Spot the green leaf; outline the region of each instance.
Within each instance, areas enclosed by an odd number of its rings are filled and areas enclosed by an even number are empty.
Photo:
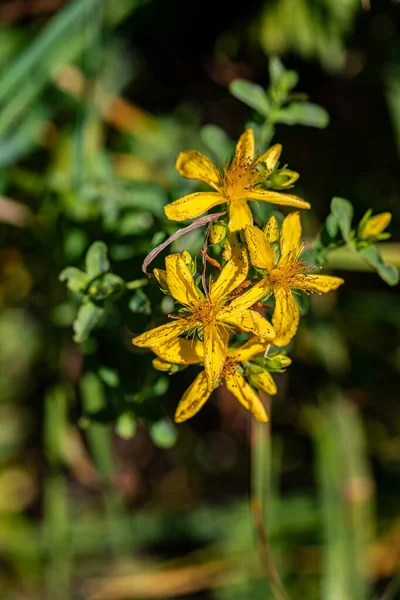
[[[258,85],[243,79],[235,79],[230,83],[229,88],[232,95],[255,110],[263,116],[267,116],[269,109],[269,102],[266,93],[262,87]]]
[[[81,343],[87,339],[94,328],[99,322],[105,313],[105,309],[93,303],[89,300],[82,303],[79,309],[73,325],[74,333],[74,342]]]
[[[201,140],[214,155],[219,163],[223,164],[234,151],[234,143],[221,128],[215,125],[209,124],[204,126],[203,126],[200,132]]]
[[[381,254],[379,250],[375,245],[372,245],[367,248],[363,248],[358,250],[358,254],[372,267],[376,270],[379,275],[388,285],[393,286],[397,285],[399,281],[399,274],[398,270],[395,266],[384,263]]]
[[[276,122],[291,125],[296,125],[296,124],[320,128],[325,128],[329,123],[329,114],[322,106],[308,102],[292,102],[291,104],[279,110],[276,118]]]
[[[86,270],[88,275],[90,279],[93,279],[104,273],[108,271],[110,267],[109,262],[107,258],[107,247],[105,243],[100,241],[95,241],[89,248],[86,255]]]
[[[348,200],[338,197],[334,197],[331,202],[331,211],[338,223],[344,240],[349,244],[351,240],[351,224],[354,212],[352,204]]]
[[[151,314],[151,304],[149,299],[143,291],[139,289],[132,296],[129,302],[129,309],[134,313],[144,314],[149,315]]]
[[[119,386],[120,382],[118,371],[109,367],[103,366],[98,367],[98,375],[103,382],[109,387],[116,388]]]
[[[143,234],[152,226],[154,221],[152,216],[150,212],[146,211],[143,206],[143,212],[139,213],[129,212],[122,216],[119,222],[119,232],[121,236],[129,235],[133,235],[138,236]]]
[[[124,439],[129,439],[133,437],[136,432],[136,421],[135,417],[132,412],[127,411],[121,414],[118,418],[116,424],[116,431],[119,436]]]
[[[275,56],[272,56],[269,61],[269,73],[272,86],[275,87],[279,85],[281,79],[285,73],[286,70],[283,64],[279,58]]]
[[[93,281],[88,290],[90,296],[94,301],[99,302],[103,301],[113,295],[119,295],[124,291],[125,287],[125,283],[122,278],[114,274],[110,273],[106,273],[104,276]]]
[[[83,292],[86,288],[89,282],[89,278],[86,273],[79,269],[71,266],[63,269],[59,276],[60,281],[66,281],[68,289],[74,292]]]
[[[177,433],[176,429],[172,423],[166,420],[161,420],[151,425],[149,430],[149,434],[153,442],[157,447],[166,449],[172,447],[176,443],[177,437]]]

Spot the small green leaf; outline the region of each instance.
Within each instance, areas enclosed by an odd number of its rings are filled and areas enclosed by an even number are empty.
[[[123,291],[125,287],[125,283],[122,278],[112,273],[107,273],[102,277],[95,280],[89,287],[88,291],[91,297],[94,301],[99,302],[103,301],[113,295],[119,295]]]
[[[172,447],[176,443],[177,437],[177,433],[176,429],[172,423],[166,420],[161,420],[151,425],[149,430],[149,434],[153,442],[157,447],[166,449]]]
[[[86,273],[79,269],[75,267],[68,267],[63,269],[59,276],[60,281],[66,281],[68,289],[74,292],[83,292],[86,288],[89,282],[89,278]]]
[[[99,322],[105,313],[105,309],[93,303],[89,300],[82,303],[79,309],[73,325],[74,333],[74,342],[81,343],[87,339],[94,328]]]
[[[144,314],[149,315],[151,314],[151,304],[149,299],[143,291],[139,289],[132,296],[129,302],[129,309],[134,313]]]
[[[90,280],[108,271],[110,267],[109,262],[107,258],[107,247],[105,243],[100,241],[95,241],[89,248],[86,255],[86,270]]]
[[[135,416],[130,412],[128,411],[121,414],[118,418],[116,424],[116,431],[118,436],[124,439],[130,439],[135,435],[136,431],[136,421]]]
[[[229,88],[232,95],[255,110],[263,116],[267,116],[269,109],[269,102],[266,93],[262,87],[258,85],[243,79],[235,79],[230,83]]]
[[[348,200],[338,197],[334,197],[331,202],[331,211],[338,223],[344,240],[348,243],[350,243],[351,233],[351,224],[354,210],[352,204]]]
[[[286,69],[280,59],[276,56],[272,56],[269,61],[269,73],[272,87],[277,87],[275,86],[279,85],[281,79],[285,73]]]
[[[98,367],[98,375],[103,382],[109,387],[116,388],[119,386],[120,381],[118,371],[109,367],[103,366]]]
[[[358,254],[372,267],[376,270],[379,275],[388,285],[393,286],[397,285],[399,281],[399,273],[397,268],[392,265],[388,265],[384,263],[380,252],[378,248],[374,245],[372,245],[367,248],[363,248],[358,250]]]
[[[337,220],[331,212],[326,219],[326,224],[325,224],[328,235],[333,239],[338,235],[339,231],[339,225]]]
[[[323,107],[309,102],[292,102],[291,104],[279,110],[276,118],[276,122],[291,125],[302,125],[320,128],[324,128],[328,126],[329,122],[329,115]]]

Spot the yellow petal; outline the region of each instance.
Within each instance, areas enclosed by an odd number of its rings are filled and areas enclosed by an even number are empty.
[[[325,275],[302,274],[298,274],[291,285],[294,289],[295,288],[307,290],[314,292],[321,293],[326,293],[335,290],[344,283],[344,279],[337,277]]]
[[[219,171],[215,165],[205,156],[199,152],[191,150],[180,153],[176,162],[176,168],[181,175],[186,178],[199,180],[217,189],[220,183]]]
[[[214,389],[216,383],[221,374],[225,362],[229,337],[229,331],[215,323],[210,324],[212,325],[204,325],[204,365],[207,376],[208,384],[208,388],[210,392]]]
[[[217,304],[226,296],[239,286],[246,278],[248,271],[248,260],[246,251],[244,247],[237,244],[232,248],[232,256],[225,266],[222,270],[217,280],[211,285],[210,296],[213,303]]]
[[[275,296],[275,307],[272,322],[274,328],[276,332],[276,337],[274,340],[274,346],[284,346],[288,344],[297,331],[300,316],[300,312],[297,303],[292,294],[290,288],[280,287],[274,290]]]
[[[253,414],[257,421],[264,422],[269,421],[264,407],[257,394],[238,371],[235,371],[235,373],[227,376],[225,380],[227,389],[232,393],[243,406]]]
[[[152,349],[154,353],[164,361],[174,364],[195,364],[203,361],[204,354],[203,345],[200,341],[192,340],[181,338],[177,338],[169,341],[167,344],[153,347]]]
[[[310,208],[310,204],[302,199],[295,195],[283,193],[276,192],[259,188],[254,189],[246,192],[246,198],[250,200],[259,200],[269,202],[275,204],[286,206],[292,206],[298,208],[302,208],[306,209]]]
[[[258,389],[259,389],[270,395],[275,395],[277,392],[277,388],[275,383],[270,373],[266,370],[262,371],[258,372],[251,373],[250,380],[251,384]]]
[[[392,217],[391,213],[382,213],[372,217],[368,219],[362,231],[362,238],[365,239],[369,237],[375,237],[384,231],[389,224]]]
[[[272,340],[275,338],[275,331],[271,324],[263,317],[258,313],[249,309],[244,310],[238,310],[230,313],[226,311],[222,319],[219,314],[217,319],[221,319],[225,323],[239,327],[241,330],[250,332],[257,336]]]
[[[252,225],[253,221],[252,213],[250,208],[245,200],[239,200],[237,199],[229,202],[229,214],[230,220],[228,225],[231,232],[238,231],[242,229],[247,225]]]
[[[244,310],[252,306],[263,296],[270,290],[270,285],[267,279],[263,279],[258,282],[253,286],[242,294],[236,298],[227,306],[223,308],[218,312],[218,317],[216,318],[223,320],[224,318],[223,316],[225,313],[230,314],[233,312],[240,311]]]
[[[176,337],[193,326],[193,319],[189,318],[183,318],[181,319],[177,319],[171,322],[153,329],[145,332],[137,337],[133,338],[132,343],[137,346],[142,347],[152,348],[155,346],[161,345]]]
[[[165,206],[164,209],[166,215],[169,220],[182,221],[197,217],[215,206],[226,202],[226,200],[221,194],[214,192],[197,192],[183,197]]]
[[[289,261],[297,260],[299,257],[301,241],[301,235],[302,231],[301,227],[300,214],[297,212],[293,212],[286,216],[282,224],[280,238],[280,245],[281,255],[279,263]]]
[[[230,349],[228,352],[228,356],[235,359],[238,362],[247,361],[256,356],[264,352],[268,346],[269,342],[264,339],[253,336],[241,346],[237,348]]]
[[[257,163],[264,163],[268,171],[271,172],[275,167],[280,157],[282,150],[282,144],[276,144],[271,147],[258,158]]]
[[[264,234],[265,234],[268,243],[273,243],[277,241],[279,237],[279,228],[278,223],[276,218],[273,214],[268,220],[265,225],[263,229]]]
[[[175,253],[166,257],[167,284],[170,294],[179,302],[187,306],[196,306],[200,303],[201,299],[197,290],[194,284],[193,278],[187,266],[179,253]]]
[[[257,227],[248,225],[245,229],[244,233],[250,256],[251,263],[255,266],[270,271],[274,268],[275,262],[275,253],[267,241],[265,234],[259,229]]]
[[[211,392],[208,388],[207,379],[205,371],[202,371],[196,378],[189,388],[186,390],[179,403],[175,413],[175,421],[179,423],[185,421],[195,415],[202,407],[210,396]]]
[[[235,155],[231,165],[230,170],[236,169],[240,166],[245,164],[249,165],[253,162],[254,154],[254,135],[252,129],[247,129],[240,137],[236,146]]]

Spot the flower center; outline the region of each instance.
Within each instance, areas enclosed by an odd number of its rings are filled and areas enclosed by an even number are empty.
[[[205,298],[203,302],[198,306],[196,311],[194,315],[195,319],[202,321],[203,325],[208,325],[215,321],[215,316],[216,318],[214,307],[211,302],[209,298]]]
[[[225,362],[222,372],[222,377],[225,378],[229,377],[234,375],[236,371],[238,362],[232,358],[228,357]]]
[[[271,271],[269,275],[271,283],[273,284],[285,286],[291,286],[294,282],[296,275],[303,273],[305,269],[304,264],[300,261],[294,261],[279,265]]]
[[[243,199],[247,198],[247,192],[253,189],[258,184],[264,180],[265,176],[257,167],[256,163],[250,160],[240,162],[234,161],[230,167],[224,167],[221,177],[222,183],[222,193],[228,200]]]

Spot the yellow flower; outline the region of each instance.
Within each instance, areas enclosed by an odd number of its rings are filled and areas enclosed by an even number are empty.
[[[274,346],[286,346],[295,334],[298,326],[300,314],[298,305],[292,294],[293,289],[303,290],[309,292],[325,293],[338,288],[345,281],[338,277],[323,275],[315,275],[300,258],[303,247],[301,240],[301,226],[299,212],[292,212],[283,221],[280,236],[280,256],[278,261],[275,253],[267,238],[268,232],[276,230],[275,226],[265,228],[266,233],[253,226],[247,226],[245,230],[245,236],[252,264],[259,269],[263,270],[265,275],[265,281],[275,297],[275,307],[272,322],[276,335]]]
[[[230,231],[237,231],[253,223],[252,214],[246,200],[258,200],[300,208],[310,208],[310,204],[294,195],[267,190],[259,186],[270,175],[277,163],[282,149],[280,144],[274,145],[257,159],[254,158],[254,135],[252,130],[248,129],[243,133],[238,142],[233,160],[229,167],[224,167],[221,172],[207,157],[196,151],[187,151],[180,153],[177,160],[176,168],[183,177],[202,181],[213,188],[215,192],[199,192],[190,194],[175,201],[165,207],[166,216],[171,220],[180,221],[197,217],[217,205],[227,202],[230,218],[229,225]]]
[[[382,213],[371,217],[367,220],[360,233],[360,237],[363,239],[374,238],[378,237],[386,228],[389,224],[392,217],[391,213]]]
[[[259,338],[253,337],[240,347],[227,350],[227,355],[220,376],[225,383],[227,388],[246,409],[250,411],[258,421],[265,422],[269,419],[258,395],[242,375],[241,363],[248,361],[265,350],[266,342]],[[204,345],[200,342],[178,338],[168,345],[152,348],[159,358],[153,361],[154,367],[159,368],[164,360],[166,364],[184,365],[205,362]],[[210,396],[211,391],[208,386],[208,380],[206,372],[202,370],[183,395],[176,410],[175,417],[175,422],[182,422],[194,416],[202,407]],[[260,369],[257,380],[257,387],[272,395],[276,394],[277,389],[272,377],[268,371]]]
[[[174,321],[146,332],[133,339],[132,344],[153,349],[170,341],[185,332],[192,333],[197,332],[202,333],[205,351],[204,364],[207,377],[207,387],[211,393],[222,370],[226,356],[230,330],[236,327],[271,341],[276,335],[270,323],[258,313],[249,309],[265,292],[263,284],[257,284],[232,300],[229,296],[240,291],[241,284],[245,281],[248,270],[247,250],[237,245],[232,252],[232,258],[225,266],[216,280],[211,284],[209,292],[206,296],[197,289],[189,270],[179,253],[166,256],[166,282],[170,293],[184,308],[174,317]]]

